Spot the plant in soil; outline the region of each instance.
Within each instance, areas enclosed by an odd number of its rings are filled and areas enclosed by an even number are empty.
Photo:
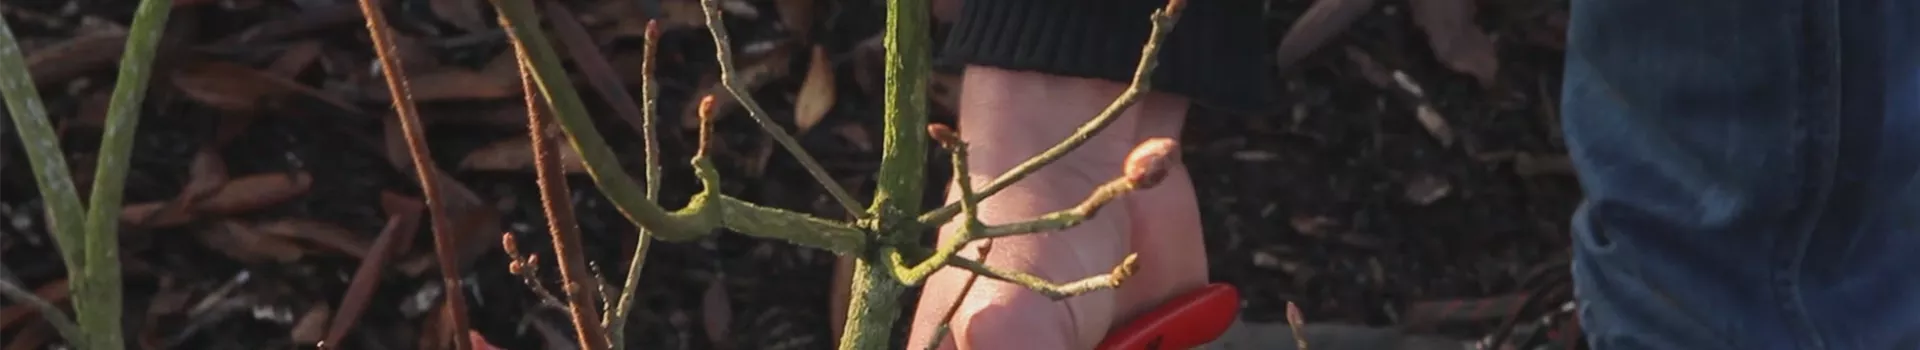
[[[564,294],[580,345],[587,349],[607,349],[620,346],[609,334],[621,334],[619,321],[628,311],[646,246],[641,244],[616,303],[595,303],[607,290],[587,270],[557,155],[556,139],[563,138],[579,154],[595,184],[647,238],[674,241],[693,240],[722,228],[756,237],[777,239],[856,258],[852,294],[840,349],[885,348],[901,308],[898,297],[910,286],[919,284],[934,271],[950,266],[1021,285],[1056,299],[1120,285],[1133,270],[1133,258],[1120,261],[1110,273],[1067,282],[1047,281],[1026,273],[993,267],[954,254],[968,243],[1005,236],[1055,231],[1081,223],[1117,196],[1154,185],[1164,173],[1163,161],[1178,150],[1170,139],[1144,141],[1126,161],[1125,175],[1098,188],[1078,206],[1022,222],[986,225],[975,216],[976,204],[1079,146],[1120,115],[1150,88],[1149,76],[1161,41],[1177,20],[1183,1],[1175,0],[1149,17],[1154,29],[1145,46],[1130,88],[1075,134],[977,189],[967,175],[966,145],[948,126],[928,124],[926,113],[931,39],[928,0],[890,0],[885,26],[886,74],[883,151],[876,193],[868,204],[853,198],[753,100],[736,79],[731,49],[718,0],[701,1],[706,23],[716,44],[722,84],[730,96],[705,96],[701,102],[699,147],[690,161],[703,189],[678,210],[668,210],[652,200],[658,173],[656,144],[649,136],[646,189],[618,166],[616,156],[597,132],[560,59],[539,26],[533,3],[526,0],[491,0],[511,38],[529,91],[529,123],[542,197],[561,272]],[[763,130],[801,163],[855,220],[837,221],[751,203],[719,193],[722,176],[708,157],[715,103],[722,98],[734,98]],[[960,201],[930,211],[919,207],[926,184],[924,170],[929,137],[951,154]],[[924,246],[918,236],[959,216],[961,239],[936,247]],[[644,116],[649,133],[655,116],[651,78],[643,78]],[[389,78],[398,110],[409,110],[403,79]],[[373,9],[368,12],[369,26],[377,40],[388,32]],[[399,67],[390,54],[382,50],[382,67]],[[650,29],[648,46],[657,35]],[[651,74],[650,63],[641,70]]]
[[[125,348],[122,332],[122,273],[119,255],[120,211],[133,140],[156,51],[172,4],[170,0],[141,0],[130,27],[112,94],[87,202],[81,202],[79,192],[27,66],[19,44],[4,18],[0,18],[0,89],[10,117],[21,136],[40,193],[46,204],[49,229],[71,282],[74,319],[68,319],[60,309],[20,287],[0,279],[0,295],[35,306],[44,319],[76,348],[104,350]]]
[[[1071,227],[1096,214],[1108,202],[1132,191],[1154,186],[1164,174],[1164,162],[1179,149],[1168,139],[1143,141],[1126,160],[1124,175],[1094,190],[1080,205],[1025,221],[988,225],[976,217],[977,204],[1071,151],[1102,130],[1151,88],[1150,77],[1161,42],[1179,17],[1183,0],[1173,0],[1147,18],[1154,25],[1129,88],[1074,134],[996,178],[976,184],[967,174],[967,144],[949,127],[927,122],[931,38],[928,0],[890,0],[886,15],[884,139],[875,195],[864,203],[827,176],[822,166],[756,103],[737,79],[719,0],[700,1],[714,43],[726,94],[705,96],[701,102],[699,150],[689,160],[703,190],[675,211],[656,203],[661,167],[654,132],[656,88],[651,76],[658,29],[649,23],[642,83],[643,136],[647,139],[645,187],[618,166],[617,157],[597,131],[558,54],[541,28],[534,3],[528,0],[490,0],[514,48],[527,101],[529,132],[541,197],[564,287],[557,297],[569,308],[577,342],[584,350],[621,348],[620,334],[631,308],[649,240],[687,241],[724,229],[756,237],[776,239],[855,258],[852,292],[840,349],[879,349],[890,345],[890,330],[901,312],[900,295],[941,268],[951,267],[1020,285],[1057,300],[1121,284],[1134,271],[1131,255],[1109,272],[1075,281],[1051,281],[956,255],[967,244],[1006,236],[1050,232]],[[121,277],[117,254],[120,208],[133,134],[154,56],[171,1],[142,0],[131,28],[109,111],[89,201],[82,203],[15,38],[0,18],[0,90],[22,139],[46,207],[50,230],[72,279],[75,322],[22,287],[0,281],[0,295],[35,306],[68,342],[84,349],[121,349]],[[752,203],[719,193],[722,176],[709,157],[715,103],[730,98],[746,109],[756,123],[799,162],[854,219],[833,220]],[[434,167],[399,54],[394,53],[394,33],[377,1],[359,1],[391,99],[429,214],[441,275],[448,330],[469,330],[443,187],[446,174]],[[560,159],[560,139],[578,155],[596,186],[643,235],[621,287],[605,286],[588,270]],[[929,138],[950,154],[959,200],[931,210],[921,207]],[[919,242],[922,234],[958,218],[958,239],[935,247]],[[510,238],[505,249],[515,257],[514,272],[527,268]],[[449,337],[456,349],[474,348],[468,337]]]

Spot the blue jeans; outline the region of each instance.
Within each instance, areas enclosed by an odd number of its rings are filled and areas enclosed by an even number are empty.
[[[1575,254],[1573,270],[1581,320],[1594,349],[1920,349],[1920,49],[1920,0],[1572,0],[1562,110],[1564,132],[1587,198],[1574,218]]]

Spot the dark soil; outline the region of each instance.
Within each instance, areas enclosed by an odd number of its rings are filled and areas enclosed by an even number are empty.
[[[1466,338],[1528,331],[1545,319],[1564,321],[1566,220],[1581,195],[1566,168],[1555,117],[1565,5],[1555,1],[1479,0],[1476,22],[1497,47],[1498,71],[1490,85],[1443,65],[1403,0],[1382,0],[1351,26],[1273,79],[1284,81],[1285,112],[1254,119],[1197,110],[1185,137],[1185,154],[1201,198],[1213,279],[1241,287],[1248,321],[1282,322],[1286,303],[1298,303],[1308,321],[1389,326]],[[196,176],[188,167],[201,147],[216,149],[229,177],[296,172],[310,174],[312,185],[290,199],[170,225],[128,225],[123,235],[129,338],[144,349],[240,349],[297,348],[340,305],[361,258],[313,242],[221,243],[203,237],[234,224],[306,219],[365,249],[389,223],[381,193],[419,198],[415,178],[391,158],[384,132],[391,114],[356,6],[341,1],[178,0],[139,127],[126,204],[173,201]],[[403,36],[415,89],[440,89],[455,97],[422,99],[435,161],[500,218],[464,236],[481,250],[464,275],[471,326],[496,346],[535,350],[569,342],[565,310],[547,304],[510,270],[497,233],[509,232],[521,252],[537,253],[545,289],[560,290],[532,171],[465,165],[483,147],[526,135],[517,75],[506,74],[507,95],[489,93],[500,79],[432,83],[419,78],[459,69],[478,71],[510,48],[484,1],[478,17],[457,15],[458,0],[390,0],[387,13]],[[626,340],[635,349],[821,349],[833,347],[829,303],[835,255],[723,231],[699,242],[654,244]],[[824,119],[797,138],[860,198],[870,195],[880,142],[879,1],[813,1],[810,36],[782,23],[777,1],[740,1],[758,11],[737,10],[727,17],[743,67],[775,70],[755,92],[774,117],[792,128],[795,99],[810,61],[804,38],[822,46],[834,64],[838,99]],[[423,349],[440,293],[430,230],[422,223],[394,259],[342,347],[358,349]],[[716,159],[727,179],[725,193],[754,202],[831,217],[845,216],[812,179],[736,107],[720,125]],[[659,57],[661,134],[666,170],[662,202],[675,208],[699,188],[686,165],[696,135],[681,117],[715,72],[711,39],[703,27],[667,26]],[[54,290],[65,274],[46,231],[41,204],[13,123],[0,128],[0,261],[17,284]],[[112,56],[98,52],[51,59],[33,69],[81,188],[87,188],[99,137],[98,117],[114,77]],[[602,9],[613,0],[568,0],[616,72],[575,72],[576,83],[600,119],[600,129],[638,175],[643,141],[584,79],[591,74],[617,73],[637,100],[640,33],[613,29],[641,15]],[[129,24],[134,1],[18,0],[0,6],[30,56]],[[636,234],[582,172],[569,179],[593,266],[608,284],[620,284]],[[56,336],[10,300],[0,317],[0,339],[11,339],[5,349],[46,348]],[[275,62],[294,61],[286,77],[312,91],[260,93],[275,86],[232,74],[180,73],[207,60],[229,63],[252,73],[274,72]],[[1268,14],[1275,39],[1313,2],[1274,0]],[[1472,300],[1505,296],[1532,296],[1526,308],[1508,309]],[[943,178],[947,165],[930,156],[929,173]],[[699,19],[679,10],[667,0],[669,19]],[[319,48],[313,59],[292,59],[305,45]],[[196,85],[193,78],[231,83],[226,89]],[[951,122],[951,109],[936,106],[935,122]],[[232,141],[216,142],[223,126],[235,126]],[[1425,104],[1439,122],[1419,118]],[[462,28],[476,17],[485,28]]]

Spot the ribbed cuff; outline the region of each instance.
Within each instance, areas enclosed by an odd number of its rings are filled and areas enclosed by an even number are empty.
[[[1165,5],[1165,0],[1072,1],[1068,0],[966,0],[939,57],[942,64],[959,65],[968,64],[1126,82],[1130,81],[1151,28],[1150,13]],[[1261,0],[1190,0],[1159,54],[1159,62],[1152,77],[1153,90],[1184,95],[1204,106],[1236,114],[1263,115],[1274,111],[1273,67],[1264,51],[1266,35],[1261,16]]]

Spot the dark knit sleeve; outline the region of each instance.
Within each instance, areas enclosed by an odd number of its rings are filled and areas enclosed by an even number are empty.
[[[1150,13],[1165,5],[1166,0],[965,0],[942,49],[940,60],[945,65],[979,65],[1071,76],[1106,79],[1125,83],[1130,81],[1151,28]],[[1188,0],[1183,14],[1164,44],[1153,77],[1153,90],[1185,95],[1203,106],[1237,114],[1265,114],[1273,111],[1273,66],[1264,51],[1266,41],[1261,0]]]

